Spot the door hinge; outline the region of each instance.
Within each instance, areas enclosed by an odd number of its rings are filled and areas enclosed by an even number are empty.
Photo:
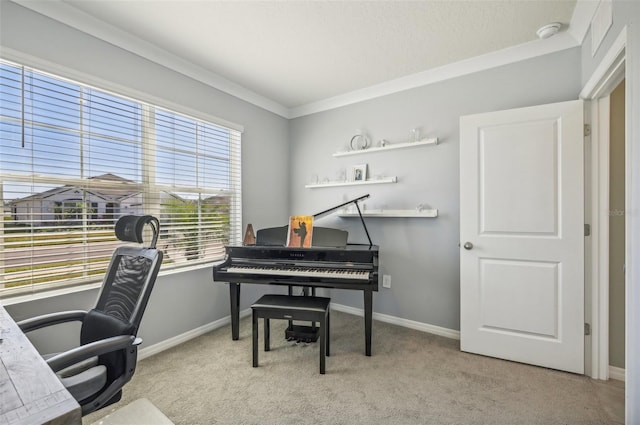
[[[591,228],[590,224],[585,224],[584,227],[584,236],[590,236],[591,234]]]
[[[591,327],[589,323],[585,323],[584,326],[584,335],[591,335]]]
[[[591,135],[591,128],[590,124],[584,124],[584,136],[587,137]]]

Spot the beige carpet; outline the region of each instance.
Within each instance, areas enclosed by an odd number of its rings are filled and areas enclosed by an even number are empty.
[[[88,424],[115,409],[139,398],[147,398],[176,424],[510,424],[620,424],[624,422],[624,384],[613,381],[605,383],[581,376],[460,352],[458,341],[375,321],[373,329],[373,357],[364,356],[363,318],[333,311],[331,327],[331,355],[327,360],[326,376],[318,373],[318,345],[295,344],[282,339],[285,321],[272,321],[272,351],[264,353],[260,334],[260,368],[251,367],[251,327],[249,318],[241,320],[240,341],[232,341],[228,326],[141,361],[132,381],[125,387],[123,401],[86,417],[83,423]]]

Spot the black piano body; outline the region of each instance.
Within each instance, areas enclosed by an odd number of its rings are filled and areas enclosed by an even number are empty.
[[[291,294],[291,287],[316,288],[332,288],[363,291],[364,301],[365,335],[365,354],[371,356],[372,298],[373,292],[378,290],[378,246],[348,244],[342,247],[331,247],[313,246],[309,248],[292,248],[281,246],[226,246],[226,260],[213,269],[213,281],[229,283],[231,308],[232,338],[236,341],[239,337],[239,313],[240,287],[242,283],[252,284],[287,285]]]

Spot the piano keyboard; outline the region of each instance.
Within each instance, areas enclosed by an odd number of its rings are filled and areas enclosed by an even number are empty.
[[[365,280],[369,279],[369,271],[336,269],[291,267],[290,268],[280,267],[248,266],[232,266],[227,268],[227,273],[242,273],[264,275],[297,276],[324,278],[349,279],[358,280]]]

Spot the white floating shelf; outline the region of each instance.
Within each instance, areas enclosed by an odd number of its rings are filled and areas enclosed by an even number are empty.
[[[362,217],[393,217],[416,218],[433,218],[438,216],[438,209],[409,210],[390,209],[388,210],[362,210]],[[359,215],[357,211],[343,211],[338,211],[338,216],[343,217],[358,217]]]
[[[385,146],[379,147],[374,147],[366,149],[349,151],[343,152],[338,152],[333,154],[334,157],[338,157],[356,155],[368,153],[386,151],[390,150],[408,148],[429,145],[435,145],[439,142],[437,138],[431,138],[427,139],[423,139],[419,141],[415,142],[407,142],[403,143],[389,144]]]
[[[361,181],[336,181],[323,183],[311,184],[305,185],[305,188],[321,188],[330,187],[347,186],[370,185],[374,184],[397,183],[397,176],[387,177],[376,179],[367,180]]]

